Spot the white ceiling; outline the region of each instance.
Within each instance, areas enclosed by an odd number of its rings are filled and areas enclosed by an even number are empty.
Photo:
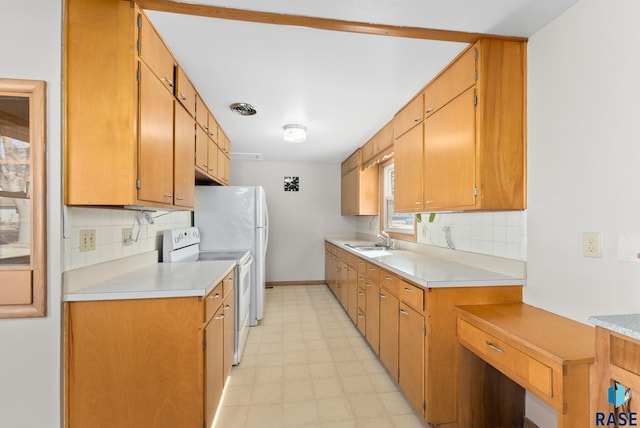
[[[437,73],[465,48],[467,44],[348,33],[288,26],[243,22],[151,11],[146,11],[149,17],[231,140],[233,153],[260,153],[265,161],[340,162],[370,138],[378,130]],[[529,37],[579,0],[271,0],[206,0],[197,3],[231,8],[391,25]],[[306,143],[290,144],[282,141],[282,126],[296,122],[307,127],[308,137]],[[231,111],[229,105],[235,102],[248,102],[259,111],[256,116],[242,117]]]

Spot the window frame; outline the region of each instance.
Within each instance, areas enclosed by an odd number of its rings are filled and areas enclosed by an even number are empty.
[[[46,316],[47,278],[46,187],[46,81],[0,78],[0,96],[23,97],[29,100],[29,152],[30,226],[30,258],[28,264],[0,264],[0,314],[0,318],[25,318]]]
[[[386,230],[386,225],[387,221],[386,214],[386,204],[385,187],[386,185],[385,168],[395,163],[393,157],[379,164],[379,209],[379,225],[380,233],[385,232],[392,238],[394,239],[413,242],[417,242],[417,225],[414,217],[413,229],[412,232],[403,233],[396,230]]]

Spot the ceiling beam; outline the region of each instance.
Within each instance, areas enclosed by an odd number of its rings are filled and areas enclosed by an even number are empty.
[[[442,41],[474,43],[481,38],[492,38],[505,40],[526,41],[526,38],[478,33],[472,33],[456,31],[365,23],[361,22],[283,14],[228,8],[208,5],[185,3],[169,0],[136,0],[137,4],[143,9],[206,17],[221,19],[279,25],[304,27],[317,29],[365,34],[409,38]]]

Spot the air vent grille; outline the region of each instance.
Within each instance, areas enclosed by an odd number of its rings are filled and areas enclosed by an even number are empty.
[[[250,116],[254,115],[258,112],[257,111],[251,104],[245,103],[234,103],[230,105],[230,109],[240,115],[245,116]]]

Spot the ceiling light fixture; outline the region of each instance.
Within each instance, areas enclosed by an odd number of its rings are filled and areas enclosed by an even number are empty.
[[[306,141],[306,127],[302,125],[296,124],[288,124],[283,127],[283,137],[285,142],[294,143],[300,143]]]

